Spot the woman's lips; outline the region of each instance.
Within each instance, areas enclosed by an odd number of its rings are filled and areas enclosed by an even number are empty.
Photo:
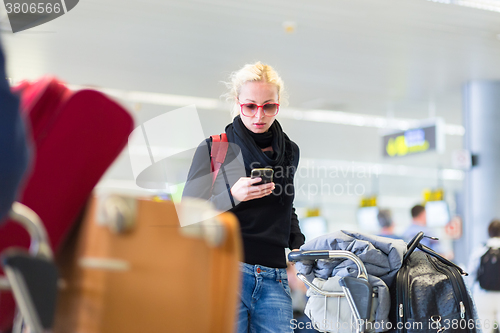
[[[254,123],[254,127],[255,126],[258,128],[262,128],[267,124],[263,123]]]

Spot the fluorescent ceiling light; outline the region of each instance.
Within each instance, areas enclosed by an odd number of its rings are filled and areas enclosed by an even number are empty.
[[[347,177],[356,177],[360,174],[365,175],[369,175],[369,177],[377,177],[381,175],[396,176],[402,176],[418,178],[424,178],[450,180],[462,181],[465,175],[464,171],[456,169],[444,169],[391,164],[359,162],[340,160],[301,158],[298,170],[295,176],[305,178],[319,178],[322,176],[328,176],[332,171],[337,175]],[[304,167],[304,171],[299,170]]]
[[[301,110],[293,108],[284,108],[284,112],[280,112],[279,117],[298,120],[364,127],[371,127],[383,129],[405,130],[419,126],[420,121],[416,119],[392,118],[363,114],[349,113],[340,111],[320,110]],[[80,86],[76,85],[68,85],[69,88],[76,90],[88,88],[94,89],[121,100],[128,102],[168,106],[181,107],[194,104],[198,108],[210,110],[228,110],[229,108],[227,104],[217,99],[195,97],[191,96],[156,93],[133,91],[125,91],[116,89]],[[448,135],[453,135],[464,136],[465,130],[462,125],[445,124],[445,133]]]
[[[194,104],[197,107],[204,109],[217,109],[224,105],[223,103],[216,99],[195,97],[180,95],[133,91],[126,91],[115,89],[79,86],[75,85],[67,85],[71,89],[76,90],[88,88],[97,90],[115,98],[134,103],[143,103],[148,104],[181,107]]]
[[[497,12],[500,12],[500,0],[427,0],[429,1],[447,4],[452,4],[467,7],[485,10]]]
[[[362,114],[349,113],[338,111],[315,110],[303,111],[289,108],[284,112],[280,113],[280,117],[293,119],[326,123],[331,123],[345,125],[372,127],[384,129],[389,129],[406,130],[420,125],[420,120],[415,119],[391,118]],[[464,126],[459,125],[445,124],[444,130],[446,135],[454,135],[463,136],[465,132]]]

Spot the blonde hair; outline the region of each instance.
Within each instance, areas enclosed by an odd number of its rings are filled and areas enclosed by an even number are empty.
[[[229,82],[224,82],[229,91],[222,96],[226,98],[226,100],[232,104],[231,111],[232,117],[236,117],[239,113],[239,108],[236,102],[240,92],[241,87],[248,82],[258,82],[258,81],[270,83],[276,85],[278,92],[278,102],[282,106],[287,104],[287,96],[284,87],[283,81],[276,71],[271,66],[257,62],[253,64],[247,64],[239,70],[232,73],[229,78]]]

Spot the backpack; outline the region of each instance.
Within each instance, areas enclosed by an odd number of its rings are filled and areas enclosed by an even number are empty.
[[[221,167],[224,161],[227,154],[229,144],[226,133],[223,133],[219,135],[211,135],[212,143],[210,149],[211,164],[212,180],[212,190],[215,183],[216,178]]]
[[[392,284],[390,290],[392,300],[390,314],[392,332],[405,333],[417,332],[421,333],[440,332],[444,331],[449,332],[476,333],[473,301],[469,295],[462,276],[467,274],[461,268],[424,245],[419,244],[424,235],[421,231],[408,245],[408,250],[403,259],[402,266],[398,272],[396,278]],[[413,252],[417,248],[421,250]]]
[[[477,275],[477,279],[481,287],[486,290],[500,291],[500,279],[498,278],[500,275],[500,249],[490,247],[487,251],[481,258],[480,264]]]

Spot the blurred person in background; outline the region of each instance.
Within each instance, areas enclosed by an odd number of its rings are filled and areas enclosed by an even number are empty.
[[[468,278],[469,286],[471,287],[476,305],[478,314],[482,328],[484,333],[494,332],[500,322],[500,220],[496,219],[488,225],[488,232],[489,238],[485,245],[481,246],[473,251],[470,257],[467,271],[469,274]]]
[[[412,223],[405,231],[402,236],[405,241],[408,242],[416,235],[421,231],[427,236],[434,236],[431,230],[427,226],[427,217],[425,207],[421,205],[416,205],[411,209]],[[431,239],[427,237],[424,237],[420,243],[430,248],[436,252],[442,254],[441,246],[438,240]]]
[[[0,224],[4,221],[16,197],[21,180],[27,168],[29,155],[27,146],[25,129],[23,121],[19,112],[19,103],[18,98],[11,93],[5,70],[5,60],[0,43]]]
[[[396,235],[394,229],[395,231],[395,228],[392,217],[391,211],[388,209],[380,209],[378,215],[377,213],[377,217],[381,230],[379,236],[387,237],[397,239],[401,239],[401,237]]]
[[[284,101],[284,83],[273,67],[258,62],[245,66],[231,75],[231,81],[227,84],[229,89],[228,98],[234,105],[233,113],[234,119],[225,129],[230,146],[216,182],[212,186],[210,174],[211,168],[211,138],[202,142],[195,152],[182,197],[195,197],[209,200],[220,210],[228,210],[236,215],[240,223],[244,252],[244,262],[240,264],[242,277],[237,332],[291,332],[292,308],[292,300],[286,270],[285,248],[299,249],[306,239],[299,229],[299,222],[293,206],[294,196],[293,177],[299,161],[299,148],[284,132],[276,118],[280,106]],[[270,167],[274,169],[273,182],[256,186],[261,178],[250,179],[251,169]],[[238,154],[242,154],[245,174],[232,178],[236,172],[230,162],[237,159]],[[230,208],[225,208],[229,201]]]

